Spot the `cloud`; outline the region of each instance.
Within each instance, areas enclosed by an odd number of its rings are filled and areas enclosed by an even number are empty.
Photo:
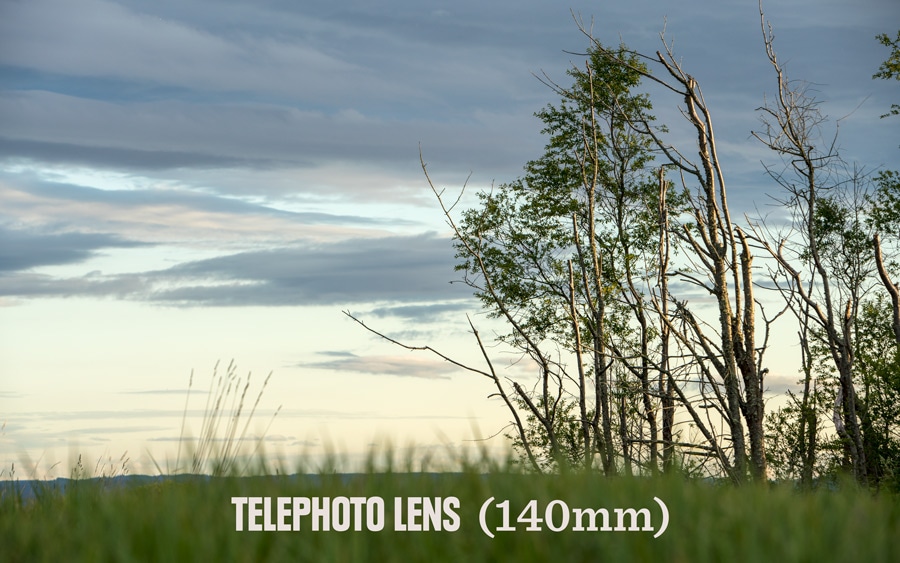
[[[224,169],[355,168],[360,177],[392,174],[395,196],[399,185],[423,184],[417,165],[417,144],[422,142],[429,154],[457,170],[474,170],[490,179],[517,174],[525,160],[540,148],[538,129],[529,114],[544,104],[546,91],[530,74],[541,66],[540,45],[513,41],[520,32],[534,40],[548,28],[506,18],[503,27],[484,20],[484,5],[456,6],[451,17],[434,17],[420,5],[402,2],[387,10],[363,4],[291,7],[227,2],[180,4],[86,0],[77,7],[60,0],[36,0],[10,5],[0,23],[0,74],[7,89],[0,94],[4,159],[28,159],[34,163],[74,164],[137,171]],[[372,186],[359,183],[339,186],[354,197],[371,195]],[[242,188],[256,192],[274,187],[247,183]],[[563,54],[555,44],[550,60]],[[570,28],[564,11],[560,27]]]
[[[398,355],[377,355],[359,356],[349,352],[327,351],[319,354],[331,357],[331,359],[315,362],[297,364],[301,367],[330,370],[342,372],[355,372],[376,375],[389,375],[427,379],[450,379],[449,374],[458,373],[461,369],[447,362],[416,354]]]
[[[3,238],[30,237],[34,246],[28,252],[49,253],[56,242],[53,237],[67,233],[83,233],[83,237],[69,244],[107,243],[118,248],[148,244],[170,244],[182,249],[215,247],[219,252],[229,249],[286,243],[300,239],[315,240],[349,238],[384,234],[388,228],[406,228],[418,224],[417,220],[392,217],[375,217],[339,212],[353,209],[348,208],[329,213],[318,208],[333,209],[313,201],[307,202],[302,198],[286,202],[250,201],[246,199],[207,193],[164,181],[124,175],[95,176],[79,180],[89,182],[93,179],[111,185],[114,189],[101,189],[63,181],[62,174],[4,173],[0,170],[0,225],[6,224],[10,235]],[[82,253],[79,258],[89,258],[89,253]],[[86,238],[89,233],[95,235],[94,239]],[[36,248],[42,243],[48,248]],[[53,264],[64,263],[57,259]]]
[[[76,6],[64,0],[34,0],[6,4],[0,24],[0,119],[4,124],[1,153],[7,161],[26,158],[35,165],[73,164],[118,170],[189,173],[208,169],[221,172],[207,189],[239,194],[285,194],[283,184],[261,177],[237,184],[226,177],[234,170],[287,170],[300,181],[289,189],[361,199],[409,197],[410,185],[422,186],[416,148],[420,141],[436,164],[433,172],[474,170],[478,181],[507,180],[519,174],[524,163],[541,152],[540,126],[531,114],[556,96],[531,75],[544,70],[565,85],[565,69],[579,58],[563,51],[581,51],[588,41],[575,28],[568,9],[541,2],[505,3],[456,2],[451,10],[400,0],[376,6],[364,2],[320,3],[169,2],[84,0]],[[720,143],[732,145],[727,168],[757,166],[758,159],[746,152],[757,145],[747,138],[763,95],[773,83],[761,47],[756,6],[735,7],[706,2],[703,8],[669,13],[659,2],[643,1],[596,10],[590,3],[574,2],[573,12],[596,17],[595,33],[608,43],[621,39],[650,53],[660,47],[657,34],[669,16],[668,37],[677,39],[677,53],[703,86],[718,123]],[[848,10],[837,1],[812,11],[805,4],[771,8],[771,20],[791,31],[778,39],[787,59],[805,62],[798,76],[829,83],[831,97],[853,97],[849,111],[874,88],[873,108],[890,107],[888,85],[881,89],[870,80],[881,51],[873,39],[863,46],[859,37],[872,38],[878,24],[896,10],[891,0],[868,0],[862,9]],[[667,100],[659,102],[659,115],[680,119]],[[834,60],[853,73],[853,78],[838,77]],[[363,181],[343,182],[343,172],[350,170]],[[845,137],[855,135],[849,121],[843,128]],[[375,189],[374,178],[391,176]],[[710,53],[708,44],[729,46]],[[702,29],[703,42],[690,39]],[[872,60],[869,70],[856,60]]]
[[[306,70],[344,72],[352,69],[337,59],[304,46],[256,37],[226,37],[176,19],[165,19],[146,11],[133,9],[121,4],[99,0],[84,0],[77,5],[61,0],[35,0],[8,7],[0,30],[4,37],[3,63],[24,64],[49,72],[121,77],[166,83],[221,88],[234,88],[263,75],[268,65],[259,65],[260,60],[280,66],[295,65]]]
[[[122,169],[151,170],[163,170],[177,168],[211,168],[268,167],[273,166],[275,162],[265,159],[249,159],[208,154],[198,152],[165,150],[147,150],[106,146],[91,146],[75,143],[64,143],[48,141],[38,141],[0,137],[0,153],[7,159],[15,158],[69,165],[106,167]]]
[[[49,297],[115,297],[123,299],[130,298],[138,298],[147,291],[147,284],[137,276],[125,275],[107,276],[94,272],[79,277],[59,278],[50,275],[16,272],[6,275],[0,275],[0,296],[26,298]]]
[[[83,438],[90,435],[99,434],[103,435],[108,434],[123,433],[154,432],[169,429],[165,426],[115,426],[106,425],[95,427],[77,428],[65,431],[68,437]]]
[[[378,301],[425,301],[431,299],[463,298],[468,292],[450,285],[453,275],[454,253],[450,240],[430,234],[347,240],[334,243],[247,252],[182,264],[149,275],[159,281],[179,283],[179,287],[153,293],[151,300],[175,304],[196,305],[276,305],[356,303]],[[209,281],[215,284],[194,284],[198,281]]]
[[[324,169],[334,174],[333,166],[366,170],[369,176],[390,170],[396,186],[424,184],[418,164],[419,142],[432,159],[440,159],[440,167],[475,171],[489,175],[515,176],[526,160],[540,151],[539,127],[529,115],[540,103],[525,107],[517,116],[506,107],[482,108],[459,117],[440,117],[434,112],[420,116],[380,117],[364,105],[354,108],[308,109],[288,105],[245,101],[231,103],[197,102],[176,99],[125,104],[44,91],[0,92],[0,115],[4,123],[0,162],[83,166],[158,174],[162,171],[223,170],[291,171],[300,179]],[[344,186],[344,196],[363,198],[372,187],[370,183]],[[273,186],[243,185],[240,193],[274,193]],[[292,189],[315,190],[317,186],[306,182]],[[334,179],[325,186],[335,186]]]
[[[67,264],[82,262],[96,255],[99,250],[109,248],[132,248],[149,245],[141,242],[126,240],[111,234],[69,232],[48,234],[24,230],[16,230],[0,225],[0,273],[30,269],[41,266]]]
[[[421,323],[437,321],[441,316],[451,313],[458,313],[472,309],[473,305],[470,301],[454,301],[450,302],[422,304],[392,305],[377,307],[371,310],[370,314],[380,318],[389,317],[394,317],[403,319],[407,321],[421,322]]]
[[[800,375],[796,373],[792,374],[774,373],[769,373],[765,379],[765,392],[767,396],[784,396],[790,391],[796,392],[802,388],[799,382]]]
[[[388,223],[395,226],[406,226],[414,223],[406,220],[393,218],[389,220],[356,215],[344,215],[316,212],[290,211],[244,200],[197,192],[185,189],[101,189],[68,183],[33,180],[20,183],[13,190],[41,199],[52,200],[57,206],[61,203],[70,209],[76,205],[107,206],[118,208],[114,216],[121,216],[123,209],[127,212],[143,208],[181,208],[187,211],[234,215],[257,215],[288,220],[303,224],[380,225]],[[5,199],[4,192],[0,184],[0,198]]]
[[[385,7],[363,3],[280,5],[270,3],[202,2],[183,3],[83,0],[77,7],[64,0],[33,0],[8,7],[0,29],[4,44],[0,61],[61,74],[115,77],[139,82],[160,83],[207,91],[265,91],[323,102],[353,100],[361,82],[366,84],[365,93],[377,103],[389,103],[390,97],[432,98],[432,83],[469,96],[488,96],[498,88],[515,93],[514,85],[504,80],[505,67],[490,63],[500,54],[512,64],[522,65],[522,49],[533,57],[541,52],[539,39],[570,29],[566,11],[543,6],[543,11],[561,15],[554,27],[532,9],[511,13],[505,8],[490,9],[482,3],[456,4],[452,13],[436,18],[421,4],[395,0]],[[460,60],[483,64],[456,65],[453,74],[442,72],[448,61]],[[474,77],[492,88],[466,88]]]
[[[432,300],[465,299],[469,297],[468,289],[448,283],[453,279],[453,250],[449,239],[426,234],[420,235],[347,240],[321,244],[298,242],[286,247],[236,253],[215,258],[185,262],[167,269],[107,275],[97,272],[67,278],[22,271],[0,276],[0,296],[17,297],[55,296],[59,297],[104,296],[147,301],[159,304],[185,306],[262,306],[344,304],[371,302],[420,302]],[[71,259],[88,257],[77,246]],[[454,309],[452,304],[436,305],[433,311]],[[45,251],[45,261],[64,259]],[[405,314],[414,314],[415,308],[406,310]],[[106,240],[96,241],[88,237],[95,245]]]

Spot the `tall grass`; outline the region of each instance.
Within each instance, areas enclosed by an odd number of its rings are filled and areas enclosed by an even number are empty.
[[[252,440],[248,439],[248,433],[261,399],[272,375],[271,371],[260,388],[251,409],[247,413],[245,404],[253,375],[249,373],[244,377],[238,376],[236,365],[232,359],[223,373],[219,373],[219,362],[215,364],[206,399],[200,433],[196,441],[190,437],[187,423],[194,373],[192,369],[186,396],[181,429],[174,469],[169,468],[164,472],[154,458],[153,462],[160,474],[185,473],[218,476],[245,474],[252,469],[265,470],[265,466],[258,463],[265,458],[259,455],[266,435],[282,407],[276,409],[263,433]],[[186,467],[182,467],[182,453],[187,454]],[[253,448],[248,452],[246,446],[252,442]]]

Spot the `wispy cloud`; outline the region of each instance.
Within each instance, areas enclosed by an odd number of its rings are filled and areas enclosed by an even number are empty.
[[[443,315],[471,310],[473,306],[472,302],[468,301],[452,301],[452,302],[417,304],[390,305],[373,308],[369,313],[379,318],[390,317],[395,317],[410,321],[427,322],[437,321]]]
[[[427,234],[418,236],[402,236],[373,239],[358,239],[320,245],[242,253],[183,264],[151,275],[161,279],[180,282],[182,287],[156,292],[150,299],[167,302],[191,304],[258,305],[363,302],[380,300],[399,301],[418,301],[464,295],[448,284],[453,278],[453,249],[448,239]],[[191,285],[191,280],[212,280],[225,283],[217,285]]]
[[[190,168],[264,168],[278,166],[276,161],[260,157],[255,159],[188,151],[156,149],[126,148],[115,146],[92,146],[71,142],[40,141],[0,137],[0,152],[5,160],[22,159],[35,162],[52,162],[58,165],[91,166],[143,171]]]
[[[0,197],[32,215],[40,215],[42,206],[64,209],[59,219],[68,215],[73,222],[87,205],[108,213],[113,217],[106,224],[115,224],[116,217],[119,222],[140,220],[142,210],[146,213],[166,211],[184,216],[191,214],[216,214],[235,221],[247,216],[300,225],[347,225],[370,228],[389,224],[393,226],[407,226],[415,223],[399,218],[381,219],[358,215],[347,215],[318,212],[290,211],[258,203],[180,188],[142,188],[102,189],[69,183],[19,177],[14,185],[0,186]],[[170,224],[174,227],[177,221],[177,217],[161,222],[161,227]]]
[[[0,225],[0,273],[30,269],[38,266],[68,264],[82,262],[94,255],[100,250],[108,248],[133,248],[147,245],[147,243],[125,240],[115,235],[107,234],[70,232],[64,233],[46,234],[25,230],[15,230]]]
[[[450,374],[459,372],[459,368],[447,362],[416,354],[396,355],[375,355],[359,356],[350,352],[336,351],[325,351],[320,354],[331,359],[299,364],[300,367],[331,370],[342,372],[355,372],[381,376],[388,375],[428,379],[450,379]]]
[[[138,298],[146,292],[148,286],[145,281],[138,276],[130,275],[118,275],[106,276],[101,273],[93,272],[83,276],[66,278],[59,278],[45,274],[39,274],[27,272],[14,272],[7,275],[0,275],[0,296],[26,298],[51,297],[97,297]]]

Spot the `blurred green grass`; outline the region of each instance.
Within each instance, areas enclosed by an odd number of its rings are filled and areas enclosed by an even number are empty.
[[[103,479],[71,481],[65,492],[47,491],[27,501],[5,493],[0,501],[0,559],[7,561],[523,561],[665,561],[857,562],[900,561],[900,497],[891,493],[875,494],[848,483],[829,489],[802,492],[789,485],[750,485],[742,487],[678,478],[607,478],[580,473],[546,476],[523,474],[495,466],[489,473],[474,465],[453,473],[370,472],[361,474],[320,473],[290,476],[178,478],[113,488]],[[305,517],[299,531],[235,531],[234,496],[275,497],[382,497],[386,505],[383,531],[311,531]],[[514,520],[530,500],[536,500],[540,517],[550,500],[563,500],[570,508],[650,508],[654,527],[659,527],[660,513],[652,497],[662,498],[671,513],[667,531],[657,539],[648,531],[571,531],[574,521],[563,531],[529,532]],[[458,497],[460,526],[457,531],[402,532],[393,530],[393,497]],[[519,528],[514,532],[498,532],[492,540],[479,527],[479,507],[492,496],[495,504],[509,499],[511,524]],[[492,507],[488,521],[495,527],[499,522],[499,510]]]

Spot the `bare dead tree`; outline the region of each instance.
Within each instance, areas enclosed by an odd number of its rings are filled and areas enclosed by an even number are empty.
[[[848,180],[837,174],[842,165],[834,139],[822,139],[821,128],[827,119],[819,112],[817,101],[808,94],[804,84],[788,81],[774,50],[774,35],[760,8],[760,18],[767,58],[775,71],[777,90],[775,99],[761,108],[763,130],[752,134],[782,158],[786,164],[784,172],[767,166],[770,175],[787,194],[783,201],[793,214],[794,231],[776,238],[760,226],[755,227],[754,237],[777,263],[777,270],[772,277],[785,300],[801,318],[801,323],[808,319],[817,326],[833,360],[839,379],[839,399],[836,405],[836,430],[842,437],[856,477],[863,483],[866,479],[866,460],[857,412],[856,394],[853,382],[854,340],[854,320],[864,292],[863,283],[869,277],[871,261],[860,248],[827,248],[823,246],[827,225],[823,215],[834,208],[836,199],[825,197],[842,185],[858,185],[860,175],[854,172]],[[847,208],[859,212],[861,198],[856,197]],[[831,261],[826,254],[831,251],[846,251]]]
[[[668,281],[668,272],[671,255],[669,232],[670,227],[666,194],[669,186],[665,176],[664,168],[660,166],[658,179],[660,192],[658,213],[659,221],[659,241],[658,245],[659,265],[657,284],[659,291],[659,298],[654,298],[654,302],[658,309],[660,317],[659,325],[660,335],[660,361],[658,381],[658,393],[661,399],[662,409],[663,470],[667,473],[671,472],[674,464],[674,424],[675,406],[674,402],[675,386],[670,370],[670,330],[667,321],[669,317],[668,306],[669,302]]]

